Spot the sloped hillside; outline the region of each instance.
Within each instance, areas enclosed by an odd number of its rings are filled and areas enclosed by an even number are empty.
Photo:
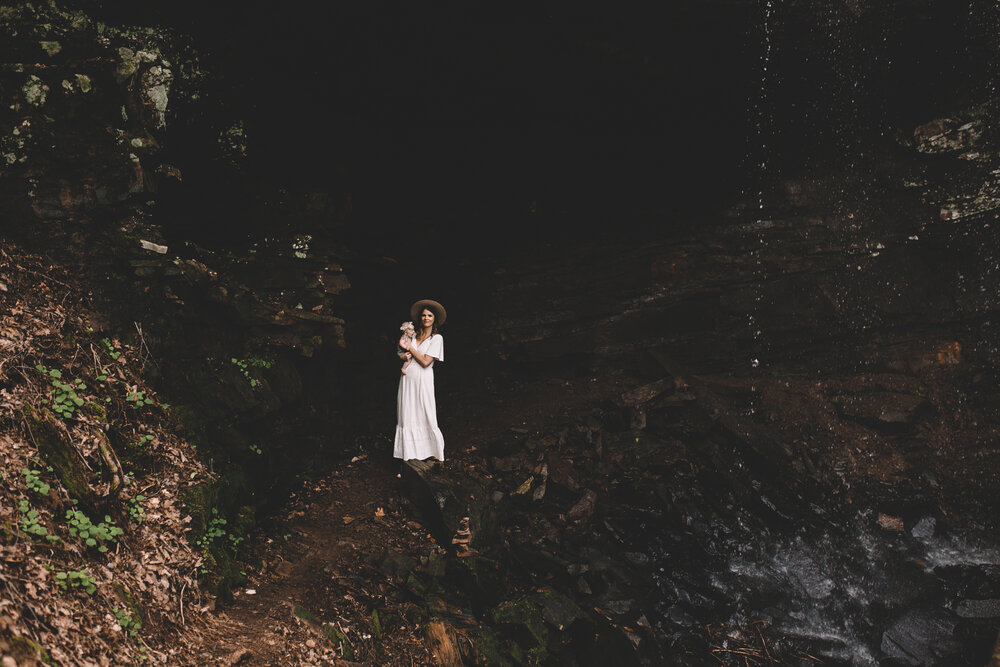
[[[211,476],[190,446],[173,435],[171,410],[138,378],[143,366],[158,363],[142,344],[132,347],[102,333],[88,307],[87,296],[65,272],[8,244],[0,245],[0,421],[0,455],[3,459],[0,516],[3,530],[0,545],[0,650],[19,664],[139,664],[145,659],[170,663],[171,648],[162,639],[191,620],[208,602],[197,580],[210,567],[189,542],[187,533],[196,525],[204,546],[229,535],[217,520],[206,534],[206,517],[187,515],[182,497]]]

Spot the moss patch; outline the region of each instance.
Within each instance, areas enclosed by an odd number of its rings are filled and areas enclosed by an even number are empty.
[[[49,652],[31,639],[13,634],[5,630],[0,630],[0,651],[13,657],[19,665],[42,664],[55,666],[59,664],[50,656]]]
[[[51,412],[44,408],[37,410],[27,405],[23,409],[22,413],[31,436],[46,462],[51,465],[64,486],[72,497],[88,508],[95,508],[98,498],[89,483],[89,473],[79,464],[79,456],[72,442],[70,442],[64,429]]]

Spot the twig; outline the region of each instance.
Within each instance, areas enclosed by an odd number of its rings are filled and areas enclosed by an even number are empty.
[[[93,356],[94,363],[95,369],[95,376],[100,375],[101,373],[102,367],[101,367],[99,355],[93,344],[90,344],[90,348],[92,352]]]
[[[25,268],[18,264],[14,265],[20,270],[54,282],[64,286],[72,290],[76,288],[73,286],[57,279],[53,278],[49,275]]]
[[[770,661],[774,661],[774,660],[769,651],[767,645],[767,643],[760,629],[759,622],[757,623],[753,623],[753,626],[757,632],[759,637],[760,637],[765,654]]]
[[[143,360],[143,367],[147,359],[152,361],[155,366],[159,369],[158,364],[152,354],[151,351],[146,343],[140,323],[134,321],[133,323],[138,333],[140,341],[140,350],[144,349],[146,353],[146,356]]]
[[[183,609],[183,595],[187,585],[186,581],[182,587],[179,598],[179,605],[181,621],[182,626],[186,626]]]

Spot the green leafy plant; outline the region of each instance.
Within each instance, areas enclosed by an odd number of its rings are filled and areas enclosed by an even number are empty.
[[[249,446],[250,451],[254,452],[255,454],[260,455],[262,454],[262,449],[259,445],[251,443]]]
[[[144,518],[145,511],[140,503],[145,500],[145,496],[141,495],[136,495],[136,496],[128,500],[126,504],[129,515],[136,523],[141,523]]]
[[[23,468],[21,472],[25,477],[26,484],[29,490],[33,491],[43,496],[48,496],[51,486],[47,483],[43,482],[40,478],[41,472],[35,469]]]
[[[197,541],[202,550],[208,550],[212,544],[217,539],[226,535],[226,531],[224,527],[228,523],[226,519],[218,516],[218,510],[214,508],[211,511],[213,515],[209,522],[205,532]]]
[[[154,405],[154,401],[150,398],[146,397],[146,394],[144,390],[129,391],[125,397],[126,402],[132,403],[136,408],[148,405]]]
[[[125,633],[132,637],[136,636],[138,630],[142,628],[141,621],[126,610],[114,609],[113,613],[119,625]]]
[[[196,542],[202,551],[206,552],[210,550],[214,543],[218,541],[223,541],[227,542],[232,552],[235,554],[244,538],[230,533],[224,527],[229,523],[224,517],[218,516],[218,510],[214,508],[211,511],[213,516],[209,521],[205,532]],[[201,570],[203,574],[208,572],[204,565]]]
[[[47,528],[41,524],[40,517],[40,513],[36,510],[30,507],[30,503],[26,500],[21,500],[18,507],[21,516],[19,523],[21,530],[27,534],[37,538],[44,538],[50,542],[57,542],[61,540],[58,536],[49,534]]]
[[[55,573],[55,577],[57,586],[61,591],[65,592],[71,588],[75,589],[79,588],[84,590],[91,596],[96,590],[96,582],[84,568],[77,571],[63,571]]]
[[[140,435],[136,444],[137,447],[143,447],[154,439],[154,436],[149,434]]]
[[[244,359],[231,358],[231,363],[235,365],[249,382],[252,388],[256,388],[259,384],[258,380],[251,375],[250,368],[261,368],[268,369],[272,367],[272,362],[262,359],[256,358],[252,358]]]
[[[113,360],[117,360],[120,356],[121,352],[116,350],[109,338],[105,337],[101,341],[109,355]]]
[[[77,392],[86,390],[87,386],[79,378],[66,383],[62,379],[62,373],[57,369],[49,369],[41,364],[36,364],[35,369],[50,377],[52,389],[48,392],[48,403],[53,411],[64,419],[72,418],[86,402]]]
[[[82,512],[76,509],[66,511],[66,518],[69,523],[69,533],[82,539],[88,547],[96,547],[102,554],[108,551],[107,543],[116,542],[118,537],[123,534],[124,530],[116,526],[109,515],[105,515],[103,522],[95,524]]]

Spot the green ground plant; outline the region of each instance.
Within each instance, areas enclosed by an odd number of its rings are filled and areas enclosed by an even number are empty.
[[[243,359],[231,358],[231,363],[236,366],[248,381],[252,388],[256,388],[259,384],[258,380],[251,375],[250,368],[262,368],[267,369],[271,368],[272,363],[266,360],[252,357],[247,359]]]
[[[141,622],[138,618],[133,616],[130,612],[125,610],[115,609],[113,613],[119,625],[126,634],[132,637],[136,636],[137,632],[142,628]]]
[[[235,555],[244,538],[230,533],[226,529],[228,522],[224,517],[218,516],[218,511],[215,507],[211,509],[212,516],[209,520],[205,532],[196,542],[200,549],[204,552],[208,553],[217,542],[227,542],[231,551]],[[202,568],[202,575],[208,572],[204,565]]]
[[[150,405],[154,405],[155,403],[152,398],[147,398],[145,390],[129,391],[125,397],[126,402],[132,403],[137,408]]]
[[[23,468],[21,472],[25,477],[26,485],[28,489],[42,496],[48,496],[51,488],[49,484],[44,482],[40,478],[41,472],[35,469]],[[51,472],[51,468],[48,470]]]
[[[49,534],[47,529],[41,522],[41,516],[39,512],[31,507],[27,500],[21,500],[18,507],[20,515],[19,525],[22,532],[37,538],[43,538],[52,543],[60,541],[58,536]]]
[[[120,356],[121,352],[116,350],[109,338],[105,337],[101,341],[109,355],[113,360],[117,360]]]
[[[96,591],[96,582],[84,568],[77,571],[62,571],[54,573],[56,584],[60,591],[65,592],[71,589],[82,589],[91,595]]]
[[[129,515],[136,523],[140,523],[143,521],[145,512],[144,509],[140,503],[145,500],[145,496],[140,494],[128,500],[126,504]]]
[[[49,369],[40,363],[34,367],[49,378],[53,388],[49,390],[47,397],[50,408],[59,416],[64,419],[71,419],[87,401],[76,392],[82,392],[88,388],[79,378],[66,383],[62,379],[62,373],[57,369]]]
[[[82,512],[76,509],[66,511],[66,518],[69,523],[69,534],[81,538],[88,547],[96,547],[102,554],[108,551],[107,544],[117,542],[117,538],[125,531],[116,526],[109,515],[105,515],[103,522],[95,524]]]

